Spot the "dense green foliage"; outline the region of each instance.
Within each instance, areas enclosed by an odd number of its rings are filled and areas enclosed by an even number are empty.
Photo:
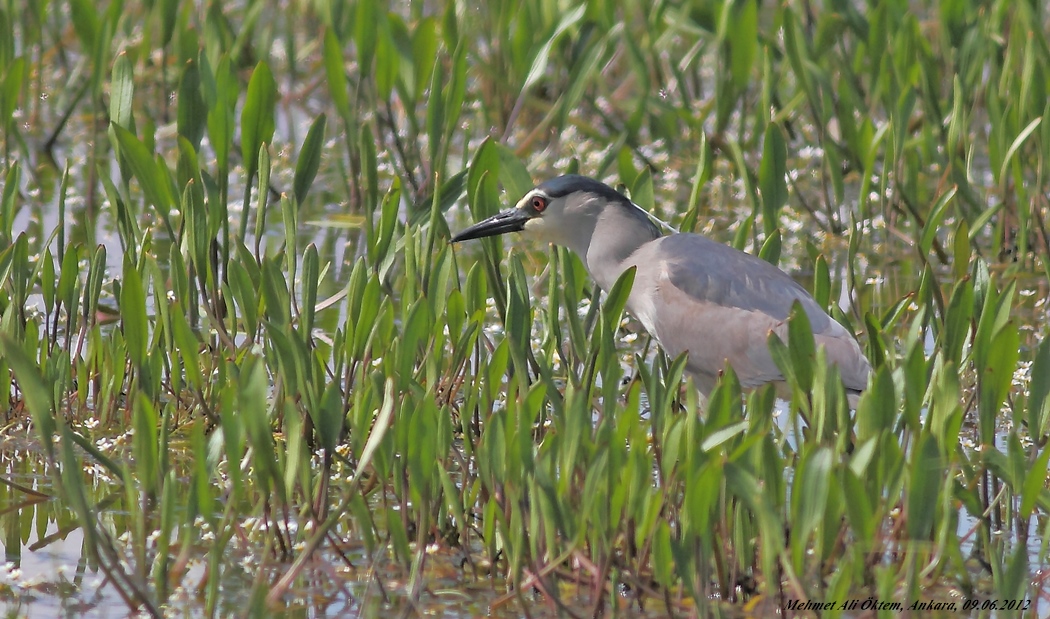
[[[1021,601],[1032,617],[1048,606],[1037,572],[1050,542],[1050,494],[1046,487],[1050,414],[1050,352],[1045,323],[1050,250],[1045,221],[1050,197],[1050,19],[1040,1],[927,1],[469,2],[108,0],[0,2],[0,372],[7,436],[30,435],[49,482],[33,493],[12,482],[3,485],[5,541],[28,536],[35,518],[82,530],[86,560],[129,607],[159,615],[180,589],[199,591],[204,613],[248,612],[222,584],[244,569],[228,560],[233,544],[252,555],[251,608],[307,610],[297,597],[311,572],[358,555],[365,610],[384,605],[417,610],[434,601],[428,582],[440,557],[463,557],[459,583],[493,578],[492,608],[516,613],[541,601],[568,615],[593,615],[623,607],[679,614],[729,613],[746,602],[772,612],[802,600],[912,602]],[[794,393],[788,410],[777,414],[771,389],[742,394],[731,369],[703,407],[681,377],[684,365],[632,342],[622,313],[630,279],[602,297],[576,257],[561,249],[507,253],[502,239],[452,248],[448,231],[511,203],[543,176],[575,170],[622,183],[635,201],[682,230],[702,230],[811,276],[815,298],[858,334],[877,371],[855,414],[812,343],[804,317],[791,322],[791,347],[770,343]],[[187,565],[206,564],[208,577],[188,583]]]

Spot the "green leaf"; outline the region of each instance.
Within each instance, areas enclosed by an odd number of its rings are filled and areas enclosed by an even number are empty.
[[[56,279],[54,258],[51,252],[50,248],[46,248],[41,259],[42,269],[39,278],[42,294],[44,301],[47,314],[51,314],[55,305],[56,297]]]
[[[117,125],[132,130],[132,106],[134,95],[133,65],[125,52],[121,52],[114,62],[110,93],[110,104],[109,108],[110,120]]]
[[[606,328],[613,333],[618,327],[625,307],[632,289],[637,269],[635,266],[631,266],[620,275],[608,293],[603,309],[607,323]]]
[[[286,329],[290,321],[289,308],[290,302],[286,279],[276,259],[265,258],[262,267],[262,297],[265,302],[266,317],[272,322],[277,329],[282,330]]]
[[[375,73],[376,93],[381,101],[389,100],[400,71],[400,58],[389,27],[385,14],[377,25],[378,35],[375,57],[376,62]]]
[[[426,119],[426,129],[428,140],[428,155],[432,158],[437,158],[446,124],[446,113],[445,108],[447,104],[441,85],[446,83],[446,79],[444,69],[441,63],[437,63],[432,74],[427,100]],[[442,93],[441,97],[436,93]],[[451,84],[445,87],[450,88]]]
[[[16,202],[19,196],[19,189],[21,173],[21,166],[19,160],[15,160],[10,166],[5,177],[4,187],[0,199],[0,246],[5,242],[10,244],[13,230]],[[0,276],[0,285],[4,278]],[[8,245],[8,250],[12,246]]]
[[[393,393],[394,384],[392,378],[388,378],[384,385],[383,401],[372,427],[367,440],[358,459],[353,478],[358,479],[371,462],[377,450],[392,422],[395,403]]]
[[[303,143],[295,168],[293,185],[295,198],[298,205],[302,205],[319,168],[324,144],[324,136],[326,124],[326,116],[322,113],[312,124]]]
[[[337,383],[329,383],[325,389],[322,399],[318,417],[315,421],[316,423],[315,430],[322,448],[331,453],[339,443],[345,421],[346,412],[343,406],[343,398]]]
[[[956,364],[960,362],[970,329],[975,296],[973,283],[972,279],[967,278],[958,282],[953,292],[945,312],[944,327],[942,334],[942,349],[948,359]]]
[[[1030,469],[1026,471],[1021,492],[1020,517],[1024,520],[1028,520],[1031,516],[1037,501],[1041,493],[1045,492],[1045,484],[1047,476],[1048,464],[1050,460],[1050,447],[1044,446],[1032,464]]]
[[[499,179],[505,190],[508,198],[511,202],[521,199],[533,186],[533,182],[527,168],[520,158],[515,155],[512,149],[499,142],[485,142],[494,143],[498,156],[498,173]]]
[[[1050,421],[1050,337],[1044,337],[1039,345],[1031,365],[1031,379],[1029,387],[1028,408],[1028,415],[1029,431],[1041,436],[1046,435]]]
[[[997,330],[989,346],[989,351],[986,357],[986,363],[978,367],[980,373],[979,386],[979,435],[983,444],[990,445],[995,441],[998,413],[1010,389],[1013,374],[1016,369],[1019,356],[1020,340],[1018,326],[1014,319],[1010,319],[1003,327]]]
[[[941,481],[946,475],[937,443],[932,435],[923,433],[912,451],[912,460],[910,468],[910,482],[906,502],[906,526],[909,540],[928,540],[933,533],[937,512],[937,506],[940,499]]]
[[[799,302],[795,301],[792,306],[788,321],[788,343],[793,367],[800,386],[804,393],[809,393],[812,387],[816,354],[815,342],[808,316]]]
[[[552,33],[544,41],[534,54],[529,72],[522,87],[522,91],[527,90],[545,74],[547,67],[551,50],[554,44],[561,35],[585,16],[586,4],[581,4],[572,10],[564,14]]]
[[[633,182],[631,189],[631,198],[634,203],[640,206],[644,210],[651,213],[655,210],[655,194],[651,170],[647,165],[636,177]]]
[[[149,497],[155,497],[160,484],[160,460],[158,435],[159,417],[155,408],[143,392],[139,392],[138,397],[134,399],[133,412],[134,433],[132,437],[133,451],[135,459],[135,475],[141,481],[143,492]]]
[[[166,48],[172,39],[177,23],[178,13],[178,9],[181,4],[180,0],[161,0],[159,3],[159,8],[161,27],[160,45]]]
[[[85,550],[93,562],[98,561],[98,547],[97,514],[89,507],[83,474],[84,463],[77,457],[74,447],[73,433],[66,424],[62,424],[59,429],[61,434],[60,454],[61,464],[58,477],[61,481],[62,493],[64,501],[76,515],[83,533]]]
[[[609,45],[609,41],[618,35],[611,32],[601,36],[594,44],[582,37],[588,43],[584,51],[572,64],[567,87],[561,94],[554,126],[559,127],[567,127],[571,122],[570,115],[578,110],[581,101],[593,82],[601,76],[601,65],[607,58],[606,51]]]
[[[877,437],[884,431],[890,430],[893,425],[895,414],[895,395],[892,374],[887,365],[879,365],[870,386],[861,396],[857,409],[857,436],[859,441]]]
[[[759,257],[763,260],[775,266],[778,266],[782,248],[782,239],[779,229],[774,229],[767,237],[759,251]]]
[[[345,122],[350,122],[351,112],[349,104],[349,92],[344,65],[344,59],[342,49],[338,39],[331,29],[325,29],[323,48],[323,57],[328,89],[334,107],[339,115]]]
[[[300,279],[300,285],[302,297],[302,302],[300,308],[300,333],[303,341],[309,341],[312,336],[312,331],[314,324],[314,317],[317,300],[317,290],[319,282],[319,263],[318,252],[315,244],[310,243],[304,252],[302,273]]]
[[[748,85],[758,46],[758,12],[756,0],[745,0],[741,3],[726,4],[724,10],[733,11],[728,36],[730,59],[730,71],[735,91],[741,91]]]
[[[876,529],[876,521],[875,514],[862,480],[848,467],[841,470],[843,492],[845,500],[846,512],[862,547],[867,547],[872,543]]]
[[[249,82],[245,101],[241,116],[241,138],[242,156],[248,171],[248,178],[252,179],[257,171],[258,152],[263,143],[271,143],[275,128],[275,109],[277,93],[277,86],[266,61],[260,61],[253,72]]]
[[[412,37],[411,46],[411,55],[415,71],[415,77],[413,87],[413,96],[417,98],[424,92],[432,77],[435,62],[439,61],[438,50],[437,20],[432,17],[427,17],[420,21],[416,27]]]
[[[72,315],[76,314],[77,291],[80,281],[79,277],[80,273],[79,265],[80,251],[79,246],[71,246],[67,249],[61,265],[61,272],[59,273],[57,294],[58,298],[63,304],[67,312]],[[0,276],[0,286],[4,280]]]
[[[360,0],[357,4],[354,22],[355,26],[355,39],[360,68],[363,74],[367,75],[371,74],[373,61],[376,51],[380,21],[380,9],[377,5],[376,0]]]
[[[370,229],[372,220],[371,216],[378,205],[379,199],[378,163],[376,147],[376,142],[371,129],[366,126],[360,131],[359,140],[359,149],[362,169],[365,177],[365,204],[367,216],[366,221],[366,230]]]
[[[705,437],[704,441],[699,445],[701,450],[707,452],[711,451],[719,447],[729,440],[736,436],[745,432],[752,425],[747,421],[741,421],[723,427]]]
[[[944,218],[947,214],[948,208],[958,189],[954,186],[941,195],[931,211],[923,228],[919,246],[920,250],[923,255],[928,255],[932,247],[933,242]]]
[[[82,49],[92,51],[95,47],[95,40],[100,27],[99,19],[100,11],[97,5],[89,0],[70,0],[71,16],[70,20],[76,33],[82,44]]]
[[[815,261],[814,270],[814,276],[813,295],[818,304],[822,308],[828,308],[831,296],[831,284],[829,268],[827,261],[823,255],[819,255]]]
[[[817,447],[804,454],[796,473],[794,487],[792,493],[792,519],[793,529],[791,539],[791,548],[795,568],[801,573],[804,554],[810,542],[810,536],[816,530],[823,520],[830,490],[832,463],[832,451],[825,447]]]
[[[194,334],[187,321],[184,309],[178,300],[172,304],[171,319],[172,338],[181,359],[187,382],[192,388],[201,389],[203,382],[203,377],[198,352],[201,342]]]
[[[177,126],[179,135],[185,138],[190,144],[195,152],[200,150],[200,144],[207,126],[208,110],[201,89],[201,81],[200,72],[195,61],[190,59],[184,68],[179,83],[178,94]]]
[[[247,356],[241,369],[238,384],[237,398],[238,422],[242,424],[249,442],[252,446],[253,470],[264,494],[273,487],[279,490],[284,486],[277,482],[281,478],[276,460],[273,436],[269,414],[270,407],[267,402],[267,395],[269,391],[264,363],[255,356]]]
[[[378,269],[380,265],[384,262],[391,247],[398,220],[398,214],[400,206],[401,184],[399,178],[393,178],[389,190],[383,199],[378,230],[375,238],[371,245],[370,260],[374,268]]]
[[[171,191],[171,184],[166,170],[161,170],[157,162],[143,143],[133,134],[125,128],[115,124],[110,124],[122,152],[126,158],[132,172],[139,183],[148,202],[154,206],[164,221],[168,223],[169,213],[175,201]]]
[[[532,310],[527,278],[519,253],[512,253],[508,261],[508,274],[506,290],[507,300],[506,318],[505,323],[507,338],[511,345],[510,352],[514,363],[515,371],[523,374],[527,372],[527,359],[531,344],[531,338]]]
[[[230,60],[228,56],[223,56],[215,72],[214,78],[215,90],[215,101],[209,101],[209,108],[207,121],[209,140],[215,152],[220,177],[224,176],[229,167],[229,157],[232,146],[234,125],[234,109],[238,94],[238,81],[232,69]],[[255,161],[254,153],[251,161]]]
[[[478,221],[494,214],[499,210],[497,201],[486,199],[496,192],[494,184],[499,177],[501,165],[497,143],[491,136],[486,138],[476,150],[468,168],[466,181],[467,201],[468,207],[473,218]],[[530,180],[529,187],[519,197],[524,195],[532,185]],[[489,183],[488,187],[482,184]],[[516,200],[517,196],[510,199]]]
[[[442,91],[442,98],[430,96],[430,105],[435,105],[439,99],[443,99],[442,104],[437,106],[442,110],[443,124],[439,125],[447,138],[456,131],[463,108],[466,95],[468,74],[467,51],[466,45],[460,44],[454,51],[452,61],[452,70]],[[433,74],[435,79],[441,75],[440,71],[435,70]],[[437,144],[433,144],[431,148],[436,148]]]
[[[54,437],[57,427],[54,415],[53,392],[46,385],[39,368],[18,342],[6,334],[0,333],[0,357],[7,361],[13,371],[26,405],[32,417],[34,426],[49,459],[54,460]]]
[[[125,255],[124,268],[119,302],[121,313],[122,329],[129,357],[133,365],[139,368],[145,363],[149,345],[148,338],[145,296],[144,286],[140,274],[128,255]]]
[[[1042,117],[1037,117],[1028,124],[1016,137],[1011,144],[1002,162],[997,179],[999,183],[1005,183],[1007,178],[1007,168],[1012,161],[1013,157],[1028,138],[1032,134],[1042,121]],[[974,229],[978,228],[975,222]]]
[[[764,232],[769,235],[778,228],[779,214],[780,210],[787,202],[788,197],[787,174],[787,153],[782,129],[771,122],[766,128],[763,143],[763,152],[759,172],[759,185],[762,199]],[[749,0],[748,4],[754,5],[754,0]]]
[[[970,258],[972,250],[969,238],[969,226],[966,219],[960,218],[956,226],[953,236],[953,274],[956,280],[961,280],[966,276],[970,263]]]

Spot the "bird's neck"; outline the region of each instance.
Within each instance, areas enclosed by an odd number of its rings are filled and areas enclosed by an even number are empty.
[[[633,212],[627,209],[634,207],[624,207],[605,210],[597,222],[585,254],[585,262],[591,275],[604,291],[609,291],[621,274],[634,264],[630,258],[641,246],[659,237],[658,231],[645,219],[645,225],[639,225],[639,217],[645,218],[643,211]]]

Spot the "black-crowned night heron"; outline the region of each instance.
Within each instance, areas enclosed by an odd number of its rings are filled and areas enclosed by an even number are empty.
[[[787,341],[787,319],[794,302],[798,301],[809,318],[817,346],[824,346],[828,360],[837,366],[852,406],[869,381],[870,365],[852,334],[825,312],[810,294],[787,274],[764,260],[696,234],[680,233],[663,236],[644,210],[614,189],[598,181],[580,175],[565,175],[542,183],[523,196],[516,205],[468,228],[451,238],[455,242],[518,231],[542,241],[565,246],[581,257],[592,277],[607,292],[627,268],[638,267],[626,307],[672,358],[688,351],[687,368],[702,393],[707,396],[727,363],[733,368],[745,390],[774,382],[783,394],[783,376],[770,355],[767,339],[771,330]]]

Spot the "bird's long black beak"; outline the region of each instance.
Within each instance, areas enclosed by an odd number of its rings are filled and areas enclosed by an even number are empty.
[[[505,210],[493,216],[479,222],[471,226],[452,237],[451,242],[458,242],[492,236],[512,232],[522,231],[525,224],[532,216],[516,206]]]

